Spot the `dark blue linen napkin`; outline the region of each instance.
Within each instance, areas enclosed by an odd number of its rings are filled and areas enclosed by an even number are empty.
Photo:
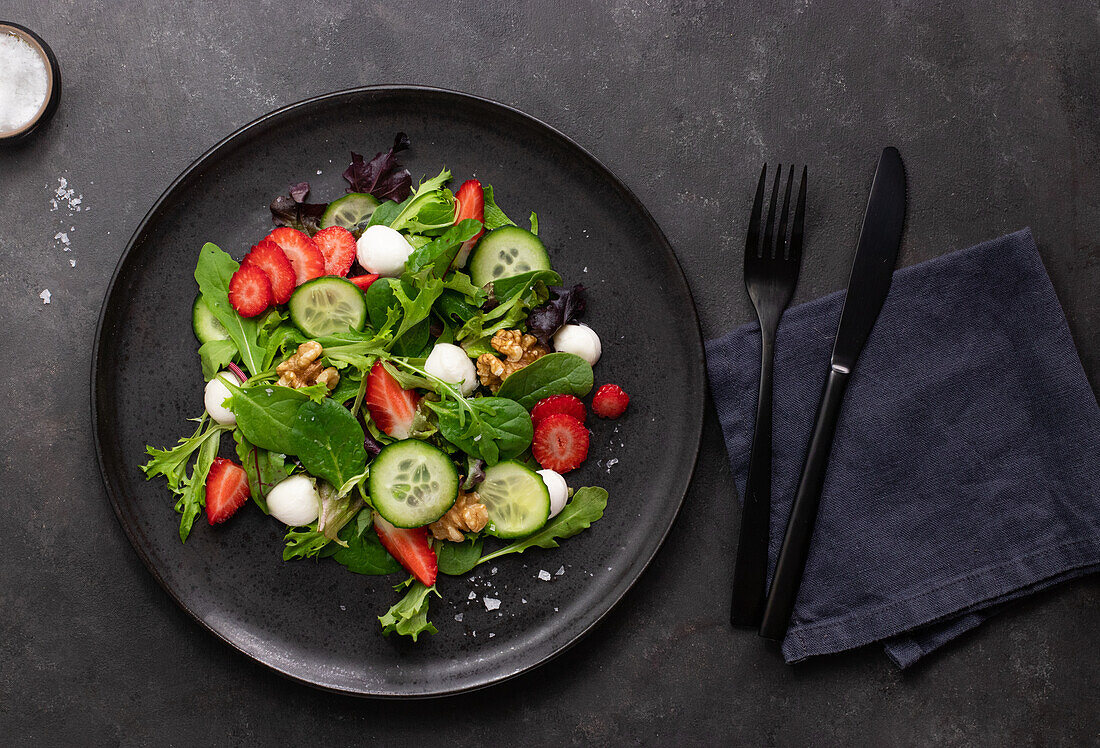
[[[985,620],[1007,601],[1100,568],[1100,408],[1087,380],[1064,316],[1028,229],[895,272],[889,296],[850,381],[840,416],[808,561],[783,653],[789,663],[882,640],[893,661],[903,668]],[[843,300],[842,291],[788,310],[778,329],[774,375],[773,500],[769,556],[774,567],[822,389]],[[750,324],[706,344],[710,382],[738,490],[744,494],[759,378],[759,329]]]

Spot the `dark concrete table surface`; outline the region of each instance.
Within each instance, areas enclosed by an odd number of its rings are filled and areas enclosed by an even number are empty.
[[[588,148],[633,188],[662,224],[684,264],[708,338],[752,317],[739,273],[748,206],[761,162],[796,159],[811,164],[806,259],[797,301],[843,287],[878,149],[897,144],[909,168],[910,216],[901,262],[907,265],[1026,226],[1033,229],[1095,391],[1100,384],[1100,15],[1094,2],[713,2],[709,0],[615,0],[583,2],[200,2],[5,0],[0,16],[36,29],[56,49],[66,86],[55,121],[25,146],[0,151],[0,257],[4,417],[0,495],[7,514],[0,527],[0,742],[7,744],[314,744],[383,743],[688,744],[1080,744],[1100,740],[1100,578],[1065,584],[1016,606],[906,673],[897,672],[876,646],[788,668],[754,636],[727,627],[728,585],[739,515],[717,421],[709,407],[701,458],[685,507],[657,559],[626,598],[589,637],[550,664],[502,687],[436,702],[380,703],[329,695],[283,679],[231,650],[192,622],[157,585],[128,543],[103,492],[90,439],[88,376],[93,329],[110,274],[133,229],[161,191],[191,160],[227,133],[278,106],[327,91],[363,84],[409,82],[464,90],[512,104],[556,126]]]

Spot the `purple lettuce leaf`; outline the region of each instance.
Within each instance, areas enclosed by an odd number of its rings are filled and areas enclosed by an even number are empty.
[[[393,145],[388,152],[379,152],[369,162],[365,161],[362,155],[352,152],[352,161],[343,174],[344,179],[349,183],[348,192],[368,193],[380,200],[404,201],[411,193],[412,183],[410,172],[399,163],[396,154],[411,147],[407,134],[399,132],[395,137]]]
[[[557,287],[550,288],[551,299],[544,304],[531,310],[527,319],[528,333],[533,334],[543,345],[549,345],[551,337],[564,325],[576,321],[585,311],[586,304],[585,289],[580,283],[571,288]]]
[[[324,203],[306,203],[311,187],[307,181],[290,185],[288,195],[280,195],[273,200],[269,206],[275,226],[295,228],[311,236],[319,231],[321,218],[328,204]]]

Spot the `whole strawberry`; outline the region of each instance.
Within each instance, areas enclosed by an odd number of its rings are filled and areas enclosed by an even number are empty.
[[[613,384],[605,384],[600,387],[592,398],[592,410],[598,417],[608,419],[615,419],[621,416],[627,408],[630,400],[629,396],[620,386]]]

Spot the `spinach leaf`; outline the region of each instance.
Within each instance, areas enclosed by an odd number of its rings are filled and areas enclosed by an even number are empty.
[[[264,449],[283,454],[295,455],[297,445],[291,434],[299,408],[311,398],[303,389],[295,389],[272,384],[263,384],[242,388],[226,383],[234,396],[227,402],[236,417],[238,427],[249,442]]]
[[[438,542],[435,547],[438,561],[438,572],[456,577],[465,574],[477,565],[482,553],[482,539],[475,534],[467,534],[467,540],[460,543],[445,541]]]
[[[237,349],[232,340],[214,340],[200,345],[199,352],[204,380],[210,382],[219,371],[225,368],[237,355]]]
[[[510,399],[498,397],[484,397],[471,399],[447,399],[439,402],[425,401],[426,405],[436,412],[440,432],[443,437],[469,455],[485,460],[490,465],[517,456],[530,446],[533,432],[530,415],[522,405]]]
[[[539,358],[529,365],[507,377],[497,392],[497,396],[514,400],[521,404],[524,408],[530,409],[540,400],[553,394],[570,394],[582,397],[589,392],[593,384],[593,374],[591,366],[577,355],[563,352],[555,352]]]
[[[266,497],[272,488],[291,474],[294,466],[288,466],[285,455],[269,451],[250,443],[239,428],[234,430],[233,437],[236,443],[236,453],[248,476],[251,498],[265,514],[269,514]]]
[[[408,590],[404,597],[390,608],[379,620],[386,636],[395,632],[400,635],[410,636],[416,642],[418,635],[426,633],[437,633],[436,627],[427,620],[429,596],[432,592],[439,596],[434,585],[428,588],[411,577],[394,588],[398,590],[408,585]]]
[[[442,234],[414,251],[405,262],[406,273],[414,274],[431,265],[433,274],[440,277],[448,270],[463,242],[471,239],[482,230],[482,223],[473,219],[465,219],[447,230]]]
[[[289,442],[292,448],[286,453],[295,454],[309,474],[323,479],[335,486],[343,486],[347,480],[364,471],[366,460],[363,429],[356,418],[345,408],[330,399],[326,399],[319,403],[307,401],[298,408],[289,436]]]
[[[360,387],[361,380],[361,376],[351,371],[342,374],[336,387],[329,395],[334,401],[342,404],[355,398]]]
[[[366,521],[348,522],[339,534],[339,539],[347,545],[334,546],[336,550],[330,554],[332,558],[353,573],[368,575],[386,575],[401,571],[402,567],[385,549],[381,544],[370,520],[372,510],[368,508],[359,512],[359,520],[366,516]]]
[[[532,547],[551,548],[558,547],[557,540],[567,538],[579,533],[601,518],[607,503],[608,494],[605,489],[598,487],[581,487],[560,514],[551,520],[534,534],[514,542],[482,557],[477,563],[480,564],[513,553],[521,553]]]
[[[204,301],[216,318],[226,329],[250,375],[258,374],[263,370],[264,350],[259,341],[260,322],[255,318],[241,317],[228,302],[228,290],[230,279],[240,265],[213,243],[205,243],[201,250],[195,273],[195,277]]]

